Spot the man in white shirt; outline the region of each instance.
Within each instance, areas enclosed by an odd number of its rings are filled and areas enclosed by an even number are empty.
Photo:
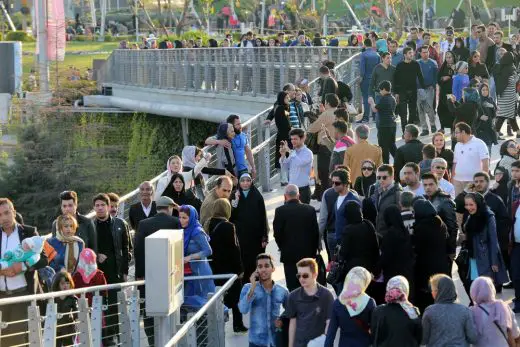
[[[460,122],[455,125],[455,134],[457,141],[454,152],[454,158],[452,171],[453,179],[453,184],[455,188],[455,194],[457,195],[462,192],[467,184],[473,181],[473,175],[477,172],[481,171],[485,172],[489,172],[489,153],[486,144],[481,140],[472,135],[471,128],[469,125],[463,122]]]
[[[417,196],[425,194],[423,185],[420,179],[420,169],[418,165],[413,162],[409,162],[403,167],[403,171],[404,181],[406,185],[402,190],[406,192],[411,192]]]
[[[443,178],[447,168],[447,163],[445,159],[438,157],[432,160],[431,167],[431,172],[437,177],[441,190],[450,195],[452,199],[455,199],[455,190],[454,186],[450,182]]]
[[[454,32],[451,28],[446,30],[446,40],[441,42],[440,45],[440,50],[442,57],[443,62],[444,60],[444,56],[447,51],[452,51],[455,45],[454,36]]]
[[[35,290],[37,281],[37,275],[35,275],[35,270],[48,266],[48,261],[43,251],[39,261],[31,267],[24,263],[18,262],[7,268],[0,268],[0,299],[10,298],[24,295],[35,294]],[[19,224],[15,220],[16,212],[12,203],[8,198],[0,198],[0,257],[3,257],[7,251],[13,251],[21,244],[22,240],[38,235],[36,228]],[[2,329],[2,335],[1,344],[4,346],[12,346],[27,343],[27,335],[24,334],[6,337],[6,335],[27,331],[27,322],[22,323],[12,324]],[[2,316],[2,322],[22,321],[27,319],[27,312],[28,302],[1,306]]]

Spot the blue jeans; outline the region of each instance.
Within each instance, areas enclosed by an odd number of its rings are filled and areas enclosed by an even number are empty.
[[[362,94],[363,102],[363,120],[367,120],[368,122],[370,115],[371,112],[370,107],[368,102],[369,94],[369,89],[370,77],[365,77],[367,78],[364,78],[360,85]]]
[[[335,255],[335,250],[337,243],[336,236],[334,232],[327,232],[327,242],[329,254],[331,258]],[[331,260],[330,258],[329,261]]]

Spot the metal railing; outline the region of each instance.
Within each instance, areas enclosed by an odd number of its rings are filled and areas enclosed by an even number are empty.
[[[265,125],[265,119],[273,107],[269,107],[248,120],[242,124],[243,130],[248,136],[254,159],[257,170],[257,176],[255,180],[255,185],[265,191],[271,190],[271,183],[277,173],[275,167],[276,133],[276,127],[273,122],[268,126]],[[361,92],[359,86],[359,57],[360,53],[357,53],[347,59],[336,66],[335,70],[336,78],[350,86],[352,90],[353,96],[352,102],[356,108],[361,109]],[[139,189],[136,189],[120,198],[120,202],[119,211],[120,217],[128,220],[128,213],[131,205],[139,201]],[[309,92],[315,103],[319,102],[319,86],[317,78],[309,82],[310,91]],[[166,170],[150,180],[155,185],[159,179],[166,175]],[[214,146],[206,146],[203,150],[214,154]],[[215,155],[209,166],[213,166],[216,160]],[[86,216],[91,218],[95,216],[92,212]],[[319,64],[315,64],[313,68],[318,69]]]
[[[215,279],[227,280],[224,285],[208,295],[208,300],[201,309],[183,305],[168,318],[172,323],[170,331],[163,331],[162,326],[157,323],[146,326],[145,313],[145,299],[141,298],[139,288],[145,285],[145,281],[138,281],[39,294],[0,299],[0,346],[28,346],[33,347],[54,346],[57,340],[60,345],[94,347],[102,345],[104,339],[113,338],[122,346],[165,346],[169,340],[168,346],[208,346],[224,347],[225,308],[223,302],[223,296],[237,278],[235,274],[223,275],[185,277],[185,281]],[[6,314],[4,310],[13,310],[18,303],[17,309],[27,308],[27,318],[14,321],[5,321]],[[77,297],[77,309],[63,312],[58,312],[58,302],[65,297]],[[106,294],[110,290],[117,299],[113,301],[106,301]],[[141,332],[153,328],[153,334]],[[166,295],[164,292],[156,295]]]
[[[274,97],[286,83],[293,82],[301,78],[312,80],[318,76],[318,67],[320,62],[327,60],[342,62],[359,52],[361,48],[353,47],[257,47],[253,48],[213,48],[150,50],[114,50],[101,70],[99,81],[103,86],[124,85],[145,88],[153,88],[204,93],[258,96],[270,98]]]

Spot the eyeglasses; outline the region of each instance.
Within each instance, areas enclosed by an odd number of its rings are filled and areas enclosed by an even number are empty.
[[[440,166],[435,166],[435,169],[438,170],[444,170],[447,168]]]
[[[343,184],[342,182],[338,181],[334,181],[331,183],[335,186],[339,186]]]
[[[385,180],[389,177],[385,175],[383,176],[376,176],[376,179],[379,180]]]
[[[375,169],[371,167],[362,167],[362,169],[360,170],[365,171],[372,171]]]
[[[296,274],[297,279],[304,278],[302,279],[307,279],[311,276],[307,273],[299,274],[300,273]]]

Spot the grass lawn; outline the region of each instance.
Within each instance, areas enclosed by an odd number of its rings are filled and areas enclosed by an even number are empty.
[[[66,43],[66,52],[82,51],[99,52],[110,52],[115,49],[119,46],[119,42],[108,42],[86,41],[70,41]],[[22,50],[25,52],[35,52],[36,46],[36,42],[28,42],[22,44]]]

